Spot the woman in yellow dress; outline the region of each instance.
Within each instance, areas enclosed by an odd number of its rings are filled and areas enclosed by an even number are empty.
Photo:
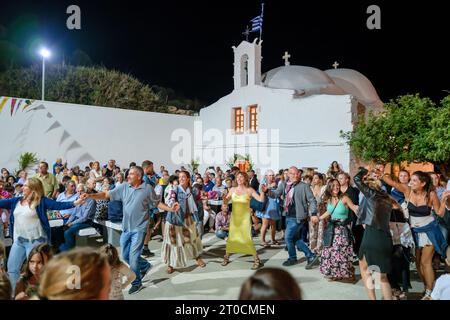
[[[237,253],[249,254],[254,256],[254,262],[251,269],[254,270],[258,269],[264,265],[259,258],[252,240],[251,229],[252,224],[251,216],[250,201],[251,197],[255,198],[257,201],[264,202],[265,198],[264,194],[268,188],[264,185],[260,187],[262,191],[260,196],[255,190],[249,186],[249,180],[248,175],[244,172],[240,172],[236,175],[237,187],[232,187],[224,198],[224,203],[227,204],[231,199],[232,203],[232,211],[229,229],[229,234],[226,246],[226,253],[221,266],[226,266],[230,261],[230,254]]]

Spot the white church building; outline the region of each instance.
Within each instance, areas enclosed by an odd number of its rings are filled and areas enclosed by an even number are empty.
[[[337,160],[346,171],[354,172],[357,164],[344,140],[340,136],[341,131],[351,131],[358,116],[382,110],[383,105],[370,81],[363,75],[355,70],[339,68],[336,62],[333,69],[323,71],[312,67],[289,65],[289,54],[285,53],[283,66],[261,73],[262,43],[256,39],[252,43],[244,41],[234,48],[234,90],[211,105],[201,109],[199,115],[194,116],[125,110],[121,109],[43,101],[31,101],[24,98],[0,97],[0,128],[1,140],[0,167],[17,168],[17,160],[22,152],[34,152],[40,158],[52,163],[60,156],[68,161],[69,166],[79,165],[83,167],[93,160],[98,160],[103,164],[113,157],[121,167],[127,167],[132,160],[138,163],[146,159],[152,160],[157,168],[162,164],[172,171],[196,158],[200,163],[200,171],[212,165],[224,168],[233,154],[249,155],[254,167],[259,171],[269,168],[276,170],[292,166],[317,168],[320,172],[326,172],[331,162]]]

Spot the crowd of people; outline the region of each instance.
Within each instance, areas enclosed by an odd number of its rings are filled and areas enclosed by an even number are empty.
[[[200,268],[204,268],[202,237],[206,232],[214,232],[218,239],[225,240],[225,254],[221,264],[225,267],[231,262],[231,253],[251,254],[254,258],[251,269],[259,271],[242,286],[241,298],[250,300],[251,285],[260,285],[261,277],[267,280],[265,294],[259,293],[258,300],[273,296],[281,281],[293,282],[282,270],[266,268],[258,255],[254,240],[258,236],[263,247],[274,247],[287,251],[288,259],[281,264],[287,268],[299,263],[297,250],[306,255],[306,270],[316,268],[329,281],[356,283],[355,265],[359,265],[361,274],[369,299],[376,299],[373,283],[379,283],[384,300],[405,299],[410,288],[410,264],[415,260],[417,273],[424,285],[423,299],[450,299],[450,275],[444,275],[435,281],[435,271],[446,263],[450,266],[448,231],[450,227],[450,192],[441,174],[430,172],[400,170],[397,177],[392,177],[391,166],[380,163],[360,169],[353,179],[334,160],[325,175],[310,168],[303,170],[293,166],[279,171],[267,170],[259,180],[254,170],[243,172],[236,166],[227,170],[210,167],[201,175],[196,168],[190,173],[184,166],[171,174],[163,165],[157,173],[151,161],[145,159],[139,167],[133,162],[126,168],[120,168],[113,159],[102,167],[97,160],[82,170],[79,166],[70,168],[58,158],[51,168],[47,162],[40,162],[36,173],[30,178],[24,170],[12,174],[3,167],[0,179],[0,210],[1,216],[0,239],[11,238],[12,244],[8,256],[0,246],[0,295],[17,299],[123,299],[123,289],[130,285],[129,294],[140,292],[152,266],[148,259],[154,256],[148,246],[156,234],[161,234],[161,256],[168,274],[188,266],[190,259]],[[120,241],[122,258],[112,244],[103,245],[99,250],[91,248],[76,248],[76,236],[79,230],[97,226],[98,221],[110,219],[114,216],[123,223]],[[67,275],[63,269],[74,265],[81,267],[81,281],[90,283],[77,293],[66,285]],[[300,289],[293,283],[289,296],[300,300]],[[63,227],[50,228],[51,219],[62,219]]]

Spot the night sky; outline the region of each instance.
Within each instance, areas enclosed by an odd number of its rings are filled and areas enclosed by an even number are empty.
[[[94,63],[132,74],[145,83],[173,88],[177,92],[191,98],[196,98],[210,104],[233,90],[233,45],[237,46],[244,37],[242,33],[251,19],[260,13],[260,1],[149,1],[143,2],[125,1],[120,4],[109,1],[0,1],[0,40],[12,42],[29,52],[29,63],[40,61],[33,51],[41,38],[55,52],[52,61],[59,62],[78,48],[90,56]],[[292,55],[291,64],[310,66],[324,70],[329,69],[336,59],[341,67],[358,70],[371,80],[382,100],[386,101],[401,94],[418,92],[437,101],[447,94],[443,90],[450,90],[450,55],[447,47],[450,42],[450,7],[442,1],[426,1],[419,4],[408,1],[376,1],[342,2],[265,0],[263,40],[263,72],[284,64],[281,57],[286,49]],[[66,7],[75,3],[81,7],[81,30],[67,30],[66,25]],[[365,26],[368,15],[365,10],[371,3],[381,6],[381,30],[370,30]]]

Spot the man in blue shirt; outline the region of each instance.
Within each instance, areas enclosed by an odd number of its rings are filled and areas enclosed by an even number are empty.
[[[214,186],[214,184],[210,179],[209,173],[207,171],[204,175],[203,179],[204,181],[203,191],[208,192],[212,190]]]
[[[128,293],[133,294],[138,292],[143,288],[142,281],[146,276],[152,265],[141,256],[144,240],[147,230],[149,219],[149,210],[155,207],[170,212],[174,212],[179,210],[179,204],[177,203],[170,207],[160,202],[155,193],[153,187],[143,182],[144,170],[138,166],[130,168],[127,183],[123,183],[112,190],[89,195],[90,198],[97,200],[109,199],[113,201],[121,201],[123,205],[123,216],[122,227],[123,231],[121,235],[120,242],[123,258],[130,266],[136,276]]]

